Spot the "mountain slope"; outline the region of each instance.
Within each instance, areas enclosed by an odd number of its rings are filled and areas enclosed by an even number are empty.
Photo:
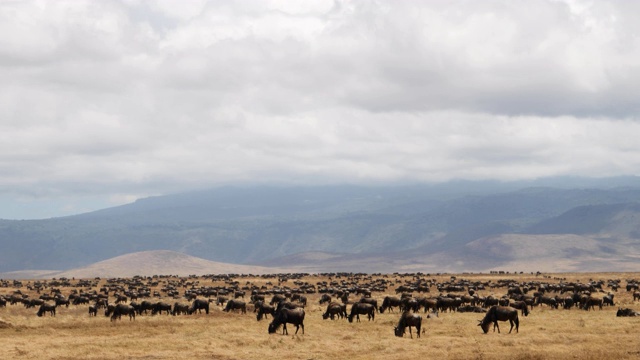
[[[466,245],[480,239],[496,238],[507,234],[536,235],[572,234],[613,243],[635,240],[640,232],[640,212],[635,204],[640,203],[640,187],[585,189],[546,188],[542,187],[519,189],[482,184],[475,188],[470,183],[448,186],[358,187],[354,186],[225,188],[144,199],[131,204],[75,216],[43,220],[17,221],[0,220],[0,272],[27,269],[67,269],[81,267],[125,254],[153,250],[169,250],[218,262],[251,264],[266,263],[309,252],[320,252],[341,255],[327,262],[347,267],[350,261],[363,262],[367,259],[371,265],[388,263],[398,267],[431,261],[440,265],[475,264],[473,269],[498,264],[497,259],[486,259],[464,251]],[[444,263],[437,258],[429,260],[434,253],[448,260]]]

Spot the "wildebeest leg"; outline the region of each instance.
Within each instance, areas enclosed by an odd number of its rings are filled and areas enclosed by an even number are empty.
[[[283,335],[286,335],[284,334],[288,335],[288,332],[286,326],[286,321],[283,325]]]
[[[498,322],[499,321],[494,321],[494,327],[493,329],[494,333],[497,327],[498,333],[500,333]]]

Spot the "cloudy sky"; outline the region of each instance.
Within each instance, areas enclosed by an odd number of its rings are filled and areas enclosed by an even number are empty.
[[[640,72],[640,2],[622,1],[300,1],[296,0],[188,1],[57,1],[2,0],[0,8],[0,218],[13,219],[62,216],[130,202],[137,198],[233,183],[320,184],[340,183],[371,184],[444,181],[452,179],[527,179],[566,175],[593,176],[640,175]]]

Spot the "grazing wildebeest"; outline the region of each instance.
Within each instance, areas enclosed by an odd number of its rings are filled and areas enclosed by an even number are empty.
[[[76,297],[73,301],[73,305],[87,304],[91,301],[90,300],[88,297],[82,296],[78,296],[80,297]]]
[[[284,295],[280,294],[277,294],[273,296],[269,304],[272,305],[274,305],[286,300],[286,298]]]
[[[523,316],[528,316],[529,312],[527,304],[523,301],[516,301],[512,303],[511,302],[510,306],[516,309],[522,310],[521,311]]]
[[[492,322],[494,325],[494,333],[496,328],[498,329],[498,333],[500,333],[498,321],[509,321],[511,326],[509,333],[511,333],[515,323],[516,332],[519,332],[519,327],[518,310],[514,308],[494,305],[488,311],[485,317],[481,320],[479,322],[478,326],[480,326],[485,334],[489,331],[489,328]]]
[[[359,301],[359,303],[367,303],[372,305],[373,306],[374,306],[375,311],[379,311],[377,303],[378,304],[376,299],[369,297],[362,297]]]
[[[259,321],[268,314],[271,314],[272,318],[275,314],[276,310],[274,306],[266,304],[262,301],[258,301],[255,305],[254,309],[254,313],[257,312],[257,321]]]
[[[426,313],[430,310],[437,314],[438,309],[437,308],[437,300],[438,299],[421,297],[417,299],[419,306],[420,306],[424,308],[424,312]]]
[[[637,312],[629,308],[618,308],[616,316],[619,317],[635,317],[640,316],[640,313]]]
[[[216,300],[216,305],[223,306],[228,300],[228,298],[227,297],[219,296]]]
[[[61,306],[63,305],[68,308],[70,303],[71,302],[67,299],[62,297],[57,297],[56,296],[55,301],[56,306]]]
[[[330,303],[332,299],[330,298],[332,297],[327,294],[323,294],[320,299],[319,302],[320,305],[325,304],[323,303],[328,302]]]
[[[275,333],[280,326],[283,325],[283,335],[288,333],[286,326],[287,323],[289,323],[296,326],[296,330],[295,335],[302,326],[302,334],[304,334],[304,325],[303,323],[305,315],[305,312],[303,308],[289,309],[283,308],[276,313],[273,320],[269,325],[268,330],[269,334]]]
[[[477,306],[469,305],[464,305],[466,306],[461,306],[458,308],[458,312],[464,313],[465,312],[482,313],[486,313],[487,310],[481,307]]]
[[[41,305],[37,313],[37,316],[41,317],[42,316],[46,313],[44,312],[49,312],[51,316],[55,316],[56,310],[56,306],[58,305],[52,304],[54,305],[44,303],[44,304]]]
[[[228,301],[226,306],[224,310],[222,311],[228,312],[232,310],[240,310],[242,314],[246,314],[246,303],[243,301],[233,299]]]
[[[375,320],[375,309],[372,304],[362,303],[354,303],[351,308],[351,311],[348,317],[348,321],[351,323],[355,315],[357,322],[360,322],[359,314],[367,315],[369,321]]]
[[[25,308],[30,308],[43,305],[45,303],[44,300],[40,299],[26,299],[25,298],[24,303]]]
[[[97,309],[96,305],[90,305],[88,309],[89,316],[97,316],[98,309]]]
[[[346,305],[344,304],[339,303],[335,302],[331,302],[327,307],[326,311],[324,312],[322,316],[324,320],[325,319],[332,318],[330,319],[334,321],[335,315],[337,315],[341,318],[346,317]]]
[[[165,311],[168,316],[171,312],[171,306],[169,303],[161,302],[157,302],[153,307],[151,314],[154,315],[158,313],[162,314],[162,311]]]
[[[175,301],[174,306],[172,311],[172,315],[174,316],[184,314],[189,314],[189,308],[190,308],[189,304],[183,304],[176,302]]]
[[[557,301],[554,297],[542,296],[538,296],[535,301],[535,305],[541,304],[545,304],[557,310],[559,306]]]
[[[411,311],[415,312],[419,311],[420,304],[419,306],[418,300],[412,297],[406,297],[401,299],[401,304],[400,308],[403,312],[407,311]]]
[[[413,314],[407,311],[401,315],[398,323],[394,329],[395,335],[399,337],[403,337],[406,328],[409,328],[410,335],[412,339],[411,327],[415,327],[417,332],[417,336],[419,339],[421,329],[422,317],[417,314]]]
[[[379,312],[382,313],[387,309],[391,312],[393,312],[393,307],[397,307],[400,308],[402,304],[400,299],[396,297],[388,296],[386,296],[383,300],[383,302],[380,308],[379,307]]]
[[[140,315],[144,312],[146,316],[147,313],[147,310],[153,310],[154,304],[149,301],[145,301],[147,300],[143,301],[142,301],[136,309],[137,314]]]
[[[193,314],[197,309],[198,313],[201,313],[201,310],[205,310],[205,314],[209,314],[209,303],[207,300],[201,299],[195,299],[192,304],[188,311],[189,314]]]
[[[121,319],[122,314],[123,315],[129,315],[130,319],[131,320],[135,320],[136,310],[130,305],[122,304],[118,304],[113,307],[113,312],[111,317],[111,321],[115,321],[117,319]]]
[[[589,296],[584,304],[583,309],[588,311],[592,309],[595,309],[595,305],[599,305],[598,306],[601,311],[603,307],[603,299],[592,296]]]

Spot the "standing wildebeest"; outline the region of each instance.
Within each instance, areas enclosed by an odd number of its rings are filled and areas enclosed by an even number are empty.
[[[131,320],[135,320],[136,310],[130,305],[122,304],[118,304],[113,307],[113,312],[111,317],[111,321],[115,321],[117,319],[121,319],[122,314],[123,315],[129,315],[131,322]],[[104,314],[107,315],[108,317],[108,314]]]
[[[603,307],[603,300],[594,296],[589,296],[586,300],[584,304],[583,309],[589,311],[587,310],[595,309],[595,305],[599,305],[598,306],[601,311]]]
[[[96,305],[90,305],[88,309],[89,316],[97,316],[97,314],[98,310]]]
[[[488,311],[484,319],[480,320],[478,326],[480,326],[485,334],[489,331],[489,326],[493,323],[494,325],[493,330],[498,329],[498,333],[500,333],[498,321],[509,321],[511,326],[509,333],[511,333],[515,322],[516,332],[519,332],[519,327],[518,310],[514,308],[494,305]]]
[[[259,301],[255,303],[254,308],[254,313],[257,312],[257,321],[261,320],[264,315],[265,319],[267,314],[271,314],[272,318],[273,316],[274,318],[276,310],[274,306],[266,304],[262,301]]]
[[[231,310],[240,310],[242,314],[246,314],[246,305],[244,301],[237,300],[233,299],[232,299],[228,301],[226,306],[224,310],[222,311],[228,312]]]
[[[335,315],[337,315],[341,318],[346,317],[346,305],[335,302],[331,302],[327,307],[326,311],[324,312],[322,316],[324,320],[325,319],[332,318],[330,319],[334,321]]]
[[[49,312],[51,316],[55,316],[56,310],[56,306],[58,306],[54,304],[54,305],[44,303],[44,304],[41,305],[37,313],[37,316],[41,317],[42,316],[46,313],[44,312]]]
[[[375,309],[372,304],[362,303],[354,303],[351,308],[351,311],[348,317],[348,320],[351,324],[355,315],[357,322],[360,322],[359,314],[367,315],[369,321],[374,320],[375,318]]]
[[[327,294],[323,294],[320,299],[319,302],[320,305],[324,304],[326,302],[331,302],[331,296]]]
[[[193,314],[197,309],[199,314],[200,312],[201,314],[201,310],[205,310],[206,314],[209,314],[209,303],[207,300],[201,299],[195,299],[192,304],[188,311],[189,314]]]
[[[511,302],[510,306],[516,309],[522,310],[521,311],[523,316],[528,316],[529,312],[527,304],[523,301],[516,301],[512,303]]]
[[[283,335],[288,333],[286,326],[287,323],[289,323],[296,326],[296,330],[295,335],[302,326],[302,334],[304,334],[304,325],[303,323],[305,315],[305,312],[303,308],[289,309],[283,308],[276,313],[273,320],[269,325],[268,330],[269,334],[275,333],[280,326],[283,325]]]
[[[359,303],[367,303],[372,305],[373,306],[374,306],[375,311],[379,311],[377,303],[378,304],[376,299],[369,297],[362,297],[359,301]]]
[[[417,332],[417,336],[419,339],[421,329],[422,317],[417,314],[413,314],[407,311],[401,315],[398,323],[394,329],[395,335],[399,337],[403,337],[406,328],[409,328],[410,335],[412,339],[411,326],[415,327]]]
[[[173,307],[172,314],[174,316],[184,314],[189,314],[189,304],[183,304],[176,302],[175,302]]]
[[[396,297],[388,296],[386,296],[383,300],[383,302],[380,308],[379,307],[379,312],[382,313],[387,309],[391,312],[393,312],[393,307],[397,307],[400,308],[402,304],[400,299]]]
[[[171,305],[168,303],[162,302],[158,302],[153,306],[152,313],[150,314],[154,315],[158,313],[162,314],[162,311],[165,311],[168,316],[171,312]]]

